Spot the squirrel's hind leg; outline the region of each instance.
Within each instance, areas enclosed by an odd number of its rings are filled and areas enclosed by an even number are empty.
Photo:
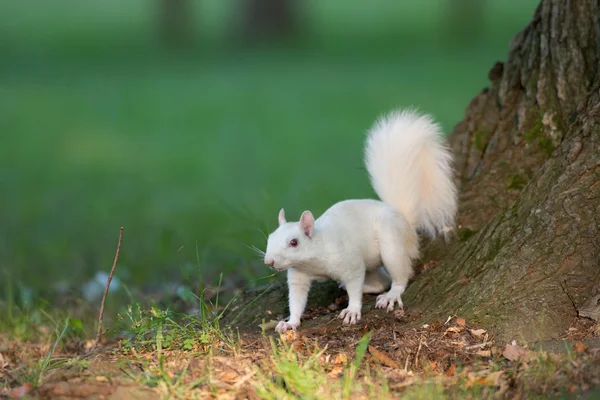
[[[391,278],[383,267],[379,267],[372,271],[367,271],[363,287],[363,293],[368,294],[379,294],[384,292],[390,289],[392,282]]]
[[[393,280],[389,291],[377,297],[376,308],[387,308],[388,311],[393,311],[395,303],[398,303],[399,307],[403,307],[401,296],[405,290],[409,280],[413,273],[412,260],[418,257],[418,238],[416,232],[403,217],[398,215],[396,218],[387,218],[382,221],[380,232],[380,248],[383,263],[387,272]]]

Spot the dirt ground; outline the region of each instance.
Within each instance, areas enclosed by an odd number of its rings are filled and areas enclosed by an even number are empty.
[[[126,399],[165,398],[228,398],[243,399],[297,397],[332,398],[383,398],[407,395],[417,398],[530,398],[560,395],[592,398],[600,392],[592,392],[600,383],[600,341],[596,338],[598,327],[591,321],[577,318],[558,340],[539,343],[498,343],[481,327],[473,326],[459,316],[449,316],[447,320],[415,325],[418,316],[397,312],[391,313],[366,307],[362,321],[356,326],[343,326],[336,317],[346,300],[343,295],[329,306],[310,309],[299,331],[274,334],[271,321],[265,323],[265,333],[257,326],[235,333],[235,339],[223,340],[225,336],[215,337],[207,343],[172,349],[128,341],[122,337],[109,338],[93,350],[91,340],[65,340],[49,357],[52,341],[21,341],[0,335],[0,398]],[[338,389],[344,386],[350,373],[357,385],[343,393]],[[301,385],[303,381],[308,386],[319,384],[314,392]],[[355,360],[361,358],[363,362],[354,370]],[[361,342],[366,345],[364,354],[360,354]],[[361,338],[370,335],[367,343]]]

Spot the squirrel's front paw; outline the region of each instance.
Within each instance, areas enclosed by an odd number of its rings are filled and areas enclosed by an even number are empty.
[[[342,310],[338,318],[343,319],[343,323],[347,325],[352,325],[357,323],[361,318],[361,313],[360,309],[356,310],[357,309],[352,309],[349,307],[343,310]]]
[[[393,311],[395,303],[398,303],[400,309],[404,308],[400,295],[394,293],[390,290],[389,292],[382,294],[377,297],[376,304],[376,308],[387,308],[387,312]]]
[[[280,333],[284,333],[288,330],[290,329],[295,331],[300,324],[298,323],[291,323],[283,320],[279,322],[275,328],[275,331]]]

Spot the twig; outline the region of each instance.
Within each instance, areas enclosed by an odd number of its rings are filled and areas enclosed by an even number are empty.
[[[475,344],[476,345],[471,345],[464,347],[464,350],[469,350],[486,347],[489,343],[484,341],[483,343]]]
[[[0,371],[1,372],[7,377],[12,380],[13,383],[19,383],[19,381],[15,378],[14,377],[7,369],[4,368],[3,367]]]
[[[419,345],[416,355],[414,363],[415,365],[415,369],[419,368],[417,364],[419,355],[422,345],[423,339],[422,335],[420,338]]]
[[[102,333],[102,329],[104,309],[105,303],[109,290],[109,289],[118,260],[122,241],[123,235],[123,227],[120,227],[119,239],[114,260],[111,271],[109,275],[108,279],[103,296],[99,313],[97,334],[96,337],[94,348],[97,347],[101,339]]]
[[[237,382],[232,386],[237,389],[240,387],[251,378],[256,374],[256,370],[254,370],[247,374],[243,377]]]

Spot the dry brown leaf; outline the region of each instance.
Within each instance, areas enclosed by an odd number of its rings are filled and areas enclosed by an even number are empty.
[[[454,376],[456,369],[456,368],[455,364],[452,364],[446,372],[446,376]]]
[[[303,341],[299,339],[298,340],[294,340],[292,343],[292,345],[296,351],[300,351],[303,350]]]
[[[454,333],[460,333],[462,330],[462,328],[454,326],[450,326],[452,327],[447,328],[444,334],[445,335],[449,333],[449,332]]]
[[[283,340],[286,342],[292,342],[299,339],[300,337],[299,333],[297,331],[293,330],[287,330],[283,335]]]
[[[0,369],[6,368],[9,364],[8,362],[2,354],[1,352],[0,355]]]
[[[238,381],[239,379],[239,375],[234,370],[230,369],[228,369],[223,373],[219,376],[219,380],[220,380],[227,383],[234,383]]]
[[[342,365],[335,365],[332,369],[327,375],[330,378],[338,378],[343,374],[344,368]]]
[[[462,318],[457,318],[456,320],[456,324],[462,327],[464,327],[466,325],[466,321]]]
[[[466,384],[466,388],[469,388],[476,384],[478,385],[482,385],[487,384],[487,381],[485,377],[476,377],[472,375],[470,376],[469,376]]]
[[[535,353],[516,344],[507,344],[504,349],[502,354],[507,360],[514,361],[519,359],[526,360],[530,359],[535,356]]]
[[[504,371],[497,371],[490,373],[486,378],[489,384],[495,386],[500,387],[503,381],[503,375]]]
[[[486,330],[482,329],[472,329],[468,331],[475,337],[479,338],[483,336],[486,332]]]
[[[583,343],[579,341],[573,345],[573,350],[577,353],[582,353],[586,351],[587,350],[587,346]]]
[[[10,397],[13,398],[20,398],[24,397],[30,392],[34,389],[33,386],[28,383],[25,383],[25,384],[19,387],[12,389],[10,393]]]
[[[481,350],[475,353],[476,355],[483,357],[491,357],[491,350]]]
[[[427,270],[438,263],[438,261],[436,260],[432,260],[424,264],[423,265],[423,270]]]
[[[98,382],[107,382],[109,381],[107,377],[105,376],[96,376],[95,380]]]
[[[467,389],[468,389],[474,385],[476,378],[473,376],[469,376],[467,380],[466,385],[465,385]]]
[[[343,364],[347,363],[348,359],[346,355],[343,353],[338,353],[336,357],[335,358],[333,363],[337,365],[338,364]]]
[[[389,367],[396,369],[399,369],[399,365],[385,353],[377,349],[373,346],[368,346],[368,350],[370,354],[382,364]]]

